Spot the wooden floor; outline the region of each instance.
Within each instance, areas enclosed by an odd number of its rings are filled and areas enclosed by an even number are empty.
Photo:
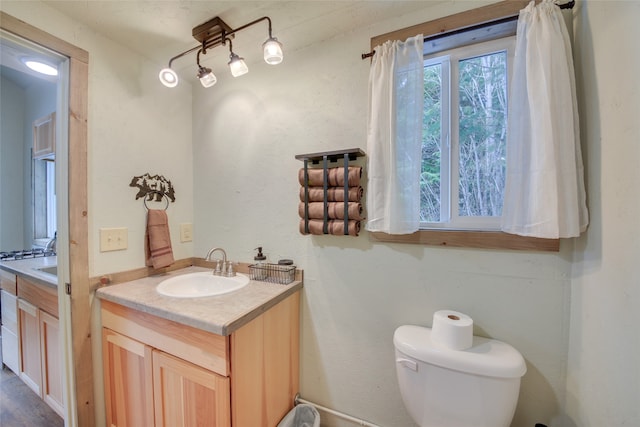
[[[65,426],[62,418],[56,414],[53,410],[18,378],[12,371],[3,365],[0,371],[0,426],[5,427],[50,427]]]

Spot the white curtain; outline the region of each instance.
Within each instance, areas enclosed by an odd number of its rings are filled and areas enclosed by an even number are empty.
[[[423,37],[421,34],[404,41],[388,41],[380,46],[376,46],[369,77],[369,106],[367,143],[368,165],[367,212],[368,220],[365,228],[370,231],[383,232],[390,234],[407,234],[417,231],[419,227],[421,154],[423,102]]]
[[[517,29],[515,58],[509,103],[508,118],[507,169],[502,221],[502,231],[520,235],[545,238],[557,238],[576,237],[587,228],[588,220],[583,174],[583,166],[580,145],[574,71],[569,37],[560,9],[550,0],[544,0],[536,6],[533,1],[520,12]]]

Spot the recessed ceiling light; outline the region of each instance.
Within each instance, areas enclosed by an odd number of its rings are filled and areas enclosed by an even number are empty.
[[[21,61],[30,69],[39,73],[51,76],[57,76],[58,72],[57,68],[51,65],[34,59],[26,58],[22,58]]]

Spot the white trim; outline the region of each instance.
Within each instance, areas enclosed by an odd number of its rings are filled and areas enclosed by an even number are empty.
[[[507,92],[512,73],[512,65],[515,47],[515,35],[465,46],[425,56],[424,67],[438,63],[442,64],[442,90],[441,161],[440,167],[441,181],[440,185],[441,209],[441,221],[436,223],[428,222],[420,222],[420,230],[437,229],[464,230],[482,230],[491,231],[500,229],[501,217],[460,217],[458,211],[459,143],[458,91],[457,91],[460,61],[501,52],[506,52],[507,58]],[[445,66],[449,71],[449,75],[445,75]]]

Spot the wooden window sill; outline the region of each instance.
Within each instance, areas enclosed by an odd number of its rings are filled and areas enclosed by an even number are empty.
[[[374,241],[390,243],[403,243],[453,247],[475,248],[480,249],[499,249],[559,252],[559,239],[546,239],[520,236],[502,232],[486,231],[435,230],[422,230],[412,234],[402,235],[394,235],[378,232],[369,233]]]

